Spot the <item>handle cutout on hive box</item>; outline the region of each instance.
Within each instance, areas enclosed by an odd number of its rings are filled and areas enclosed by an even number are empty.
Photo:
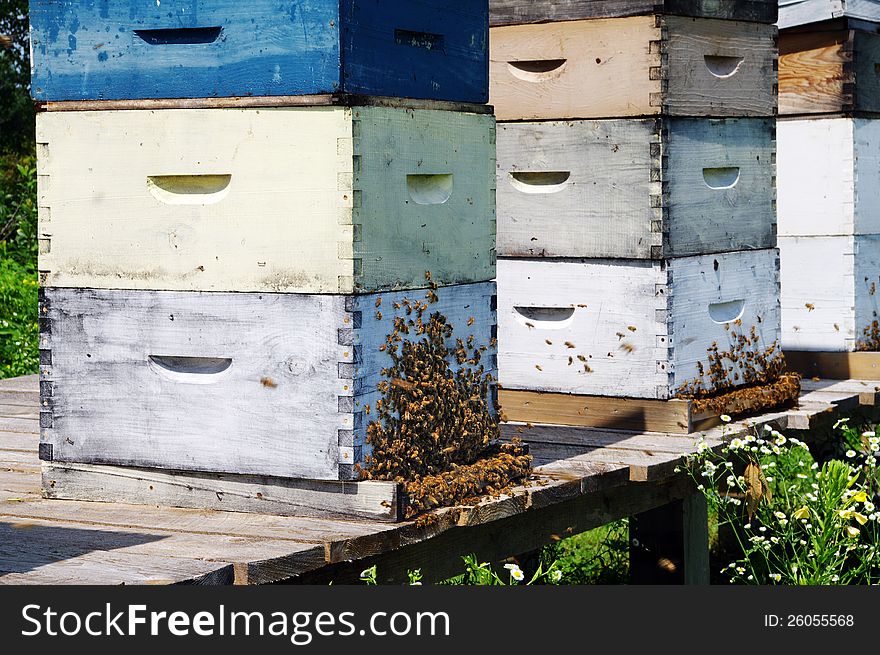
[[[508,69],[513,76],[521,80],[535,83],[545,81],[559,75],[563,70],[567,61],[566,59],[553,59],[551,60],[539,60],[517,61],[508,62]]]
[[[731,323],[741,318],[743,314],[746,301],[741,299],[732,301],[710,304],[708,308],[710,317],[715,323],[720,324]]]
[[[527,327],[531,327],[550,330],[562,329],[570,325],[573,320],[575,309],[568,307],[536,307],[514,306],[515,316],[518,322]]]
[[[443,35],[405,30],[401,29],[395,29],[395,40],[396,44],[409,46],[415,48],[419,48],[427,50],[433,50],[444,51],[445,40]]]
[[[739,70],[744,60],[744,57],[709,55],[705,55],[704,58],[705,65],[712,75],[718,78],[729,78],[736,74]]]
[[[209,384],[217,381],[221,375],[232,366],[232,358],[189,357],[152,355],[148,357],[150,366],[157,372],[171,379],[181,382],[199,384]]]
[[[566,171],[546,172],[511,172],[509,175],[511,185],[520,192],[530,194],[549,194],[556,193],[567,187],[570,179],[571,173]]]
[[[454,184],[454,174],[414,174],[407,176],[407,187],[410,198],[419,205],[437,205],[446,203],[452,195]]]
[[[733,188],[738,182],[740,177],[740,167],[719,167],[717,168],[703,168],[703,174],[704,182],[710,188],[716,190],[720,190]]]
[[[168,175],[166,176],[148,176],[147,181],[148,188],[153,196],[162,203],[176,205],[213,204],[219,202],[227,195],[232,175]]]
[[[222,31],[222,27],[183,28],[147,29],[134,30],[134,34],[150,45],[184,45],[207,44],[215,42],[219,37]]]

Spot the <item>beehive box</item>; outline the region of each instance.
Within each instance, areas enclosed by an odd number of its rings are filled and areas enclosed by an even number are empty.
[[[798,237],[780,237],[779,242],[781,265],[782,330],[783,347],[787,350],[837,352],[851,352],[869,345],[871,324],[878,319],[878,297],[880,282],[880,234],[856,236]]]
[[[707,350],[715,342],[725,351],[732,330],[743,332],[756,328],[762,348],[779,339],[779,259],[776,249],[697,256],[660,262],[641,260],[570,260],[566,261],[498,260],[499,381],[503,389],[666,400],[674,396],[683,384],[698,377],[698,361],[707,365]]]
[[[494,277],[495,122],[490,114],[364,106],[203,110],[46,112],[37,116],[42,283],[47,286],[128,289],[326,293],[366,292],[424,286],[425,270],[441,285],[489,280]]]
[[[347,480],[355,477],[354,465],[363,462],[367,423],[365,405],[375,406],[382,369],[393,362],[380,348],[393,329],[394,303],[405,299],[425,301],[426,290],[385,294],[378,310],[376,296],[130,291],[50,288],[43,290],[40,313],[41,345],[41,454],[48,461],[325,480]],[[494,282],[440,288],[429,311],[442,313],[456,329],[451,339],[473,335],[478,345],[490,346],[495,327]],[[488,372],[495,372],[494,347],[482,361]]]
[[[558,257],[659,258],[748,249],[762,249],[775,247],[775,122],[771,119],[637,119],[499,123],[497,197],[499,255],[509,257]]]
[[[779,0],[778,25],[781,29],[815,23],[819,23],[843,17],[863,21],[880,22],[880,7],[875,0]]]
[[[379,0],[193,0],[186,2],[160,2],[137,0],[30,0],[30,11],[34,98],[41,101],[269,96],[340,93],[485,102],[488,74],[488,18],[485,0],[457,0],[452,4],[438,0],[396,3],[392,12]]]
[[[854,28],[849,21],[843,19],[820,25],[786,30],[779,35],[779,114],[786,115],[844,112],[880,112],[880,80],[876,68],[880,59],[880,37],[877,24],[868,24],[869,31]]]
[[[777,0],[490,0],[490,22],[492,26],[572,20],[640,15],[656,13],[719,19],[727,19],[766,23],[775,23],[777,19]]]
[[[771,25],[733,21],[664,16],[629,17],[492,28],[490,56],[490,98],[499,120],[541,120],[643,116],[662,114],[677,116],[772,116],[776,110],[776,28]]]
[[[880,120],[842,117],[779,120],[777,125],[778,149],[778,232],[780,236],[823,236],[880,234]]]

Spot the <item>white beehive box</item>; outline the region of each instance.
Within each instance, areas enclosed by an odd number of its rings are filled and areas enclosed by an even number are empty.
[[[778,236],[826,236],[880,234],[880,120],[868,118],[828,117],[779,120],[777,127]]]
[[[878,295],[880,291],[880,235],[859,236],[781,237],[779,243],[781,262],[782,342],[785,350],[833,352],[853,352],[866,342],[865,331],[878,317]]]
[[[779,339],[778,253],[775,249],[687,257],[664,262],[640,260],[498,260],[499,379],[503,389],[654,399],[670,399],[682,385],[698,376],[697,362],[707,363],[707,350],[715,341],[723,351],[728,343],[731,328],[742,332],[756,328],[763,348]]]
[[[346,293],[421,287],[427,270],[442,285],[484,281],[494,278],[494,118],[487,114],[373,106],[254,109],[192,109],[49,112],[38,115],[40,267],[44,286],[122,289],[241,292]]]

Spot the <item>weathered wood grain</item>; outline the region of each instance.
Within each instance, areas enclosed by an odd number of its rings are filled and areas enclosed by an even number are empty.
[[[0,380],[0,394],[11,393],[39,393],[39,379],[38,375],[30,375],[13,378]],[[0,398],[4,397],[0,395]]]
[[[367,106],[208,110],[48,112],[38,117],[39,160],[40,269],[42,285],[87,288],[324,293],[347,293],[424,287],[426,269],[440,285],[485,281],[495,277],[494,151],[495,127],[491,115]],[[84,151],[89,153],[89,166],[81,166]]]
[[[33,76],[32,93],[39,100],[297,95],[348,91],[361,94],[486,102],[488,19],[485,0],[459,0],[453,5],[435,0],[414,0],[398,5],[392,13],[376,2],[354,3],[335,0],[298,0],[279,4],[273,0],[253,0],[245,4],[232,0],[202,0],[166,6],[132,0],[104,3],[34,0],[30,8]]]
[[[683,383],[698,376],[697,362],[707,360],[707,349],[716,341],[723,351],[730,341],[729,323],[740,319],[746,331],[755,326],[764,349],[779,338],[778,255],[775,249],[672,259],[664,263],[634,260],[499,260],[498,301],[500,383],[505,390],[542,391],[593,396],[609,396],[665,400],[671,397]],[[639,422],[640,408],[631,419]]]
[[[110,503],[123,499],[128,503],[211,510],[249,512],[287,516],[355,518],[397,522],[402,514],[403,496],[398,484],[387,482],[328,482],[223,474],[202,474],[189,472],[80,464],[64,464],[46,463],[43,467],[43,487],[45,496],[52,499],[95,501]]]
[[[803,392],[823,391],[856,394],[862,406],[874,407],[877,403],[880,384],[874,381],[849,378],[844,380],[824,379],[815,380],[813,372],[809,372],[801,382]],[[797,370],[792,360],[789,365],[793,370]],[[798,352],[793,352],[794,357],[798,356]],[[787,363],[790,357],[787,353]],[[858,355],[852,357],[857,360]]]
[[[777,18],[777,0],[720,0],[712,3],[698,0],[490,0],[490,25],[494,26],[596,18],[606,18],[650,14],[667,14],[753,22],[774,23]]]
[[[365,404],[375,405],[382,370],[391,360],[379,349],[393,329],[395,302],[425,300],[425,290],[384,294],[381,310],[377,310],[377,295],[362,296],[131,291],[127,293],[89,289],[45,289],[42,306],[43,408],[40,421],[54,461],[324,480],[352,479],[354,465],[363,461],[366,432]],[[452,339],[474,336],[476,344],[490,345],[495,322],[494,283],[442,287],[431,310],[442,313],[454,328]],[[487,373],[495,369],[494,347],[484,361]],[[35,423],[34,419],[0,419],[6,421]]]
[[[880,235],[863,235],[858,236],[810,237],[779,237],[781,260],[782,344],[786,350],[826,351],[831,352],[854,351],[862,344],[870,343],[870,333],[865,332],[878,317],[878,286],[880,282]],[[847,378],[862,376],[848,374]]]
[[[776,111],[775,27],[753,23],[672,17],[638,16],[625,18],[559,22],[493,28],[490,58],[490,99],[500,120],[541,120],[638,116],[665,114],[679,116],[772,116]]]
[[[498,253],[505,257],[589,257],[660,258],[729,251],[775,247],[775,215],[774,122],[767,119],[722,119],[715,121],[679,119],[618,120],[507,123],[498,125]]]

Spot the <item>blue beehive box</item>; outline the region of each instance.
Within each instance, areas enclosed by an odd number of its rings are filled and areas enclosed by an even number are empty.
[[[37,101],[284,96],[342,93],[482,103],[488,101],[488,0],[197,0],[31,0],[32,92]]]

